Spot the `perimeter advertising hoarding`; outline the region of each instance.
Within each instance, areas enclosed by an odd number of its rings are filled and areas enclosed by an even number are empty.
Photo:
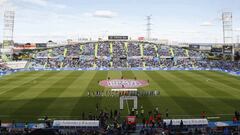
[[[108,40],[128,40],[128,36],[108,36]]]
[[[164,119],[163,121],[168,125],[169,125],[171,121],[172,125],[180,125],[181,121],[183,122],[183,125],[189,125],[189,126],[193,125],[191,126],[196,125],[208,125],[208,120],[206,119]]]
[[[99,121],[95,120],[54,120],[53,125],[55,127],[99,127]]]
[[[233,50],[233,47],[231,46],[224,45],[223,48],[223,53],[226,54],[232,54]]]

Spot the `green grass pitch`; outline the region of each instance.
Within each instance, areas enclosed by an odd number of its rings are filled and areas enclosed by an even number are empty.
[[[41,71],[37,72],[21,72],[6,76],[0,78],[0,119],[3,121],[9,121],[13,120],[18,121],[36,121],[43,116],[47,114],[50,118],[57,119],[81,119],[81,114],[84,110],[86,116],[90,111],[94,113],[97,102],[103,110],[119,109],[119,97],[87,97],[87,90],[106,90],[109,88],[104,88],[98,85],[98,81],[106,79],[107,77],[114,78],[121,78],[121,76],[130,79],[136,78],[150,81],[150,85],[139,89],[140,90],[160,90],[160,96],[150,97],[143,97],[139,98],[139,105],[143,105],[145,112],[152,110],[156,107],[164,114],[168,107],[170,118],[191,118],[200,116],[201,111],[206,111],[208,116],[220,117],[216,120],[231,120],[235,110],[240,110],[240,78],[220,72],[208,71]],[[121,115],[126,116],[128,112],[127,104]],[[131,108],[132,103],[129,101],[128,107]]]

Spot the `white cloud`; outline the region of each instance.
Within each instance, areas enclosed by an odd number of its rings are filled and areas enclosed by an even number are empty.
[[[97,10],[92,13],[88,12],[83,14],[83,15],[88,17],[93,16],[91,17],[105,18],[112,18],[117,16],[117,13],[109,10]]]
[[[202,22],[204,23],[200,24],[200,26],[211,27],[209,26],[214,26],[214,24],[212,22],[208,21],[206,22]]]

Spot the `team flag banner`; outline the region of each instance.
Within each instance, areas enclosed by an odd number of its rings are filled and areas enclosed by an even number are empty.
[[[53,125],[53,127],[99,127],[99,121],[95,120],[54,120]]]

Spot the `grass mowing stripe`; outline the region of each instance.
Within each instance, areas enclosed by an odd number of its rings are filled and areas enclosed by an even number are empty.
[[[170,74],[165,75],[168,76],[169,80],[171,80],[185,92],[189,94],[190,95],[188,96],[193,98],[207,108],[209,110],[203,110],[206,111],[210,110],[212,111],[207,113],[214,113],[216,114],[218,110],[216,110],[215,106],[218,105],[218,106],[222,105],[226,105],[225,103],[220,101],[220,100],[215,99],[215,97],[208,97],[211,96],[206,93],[199,88],[198,87],[194,87],[191,83],[186,80],[182,79],[185,78],[180,75],[176,73],[178,73],[178,71],[172,71],[170,72],[166,72]],[[203,97],[203,98],[201,97],[202,95],[206,96],[206,94],[207,94],[207,97]],[[214,104],[212,101],[212,99],[214,99]],[[231,107],[227,108],[230,109],[231,109]],[[189,83],[190,85],[190,86],[188,85]],[[212,103],[212,106],[209,105],[211,105]],[[200,107],[199,105],[198,107]],[[183,87],[184,86],[186,87]],[[204,99],[206,100],[203,100]],[[208,100],[209,99],[211,100]]]
[[[86,98],[84,97],[88,94],[86,92],[87,88],[89,85],[91,81],[89,80],[92,80],[94,77],[96,73],[96,71],[87,72],[85,70],[83,75],[82,73],[82,76],[79,78],[81,82],[80,82],[77,84],[81,86],[81,91],[79,92],[79,96],[74,95],[77,97],[73,98],[74,102],[73,100],[74,104],[73,107],[70,109],[69,114],[68,112],[70,118],[75,118],[71,116],[77,115],[75,114],[73,114],[73,112],[76,107],[77,103],[78,103],[80,98],[82,97]],[[80,114],[78,114],[77,113],[78,118],[80,118]]]
[[[42,85],[37,82],[41,82],[40,83],[45,80],[46,77],[50,77],[55,75],[53,74],[49,74],[49,72],[44,72],[46,73],[41,73],[41,77],[40,75],[37,79],[34,80],[36,83],[32,84],[32,85],[26,88],[19,89],[20,93],[17,95],[11,98],[13,99],[9,100],[5,100],[7,101],[3,103],[0,105],[1,108],[5,108],[6,109],[0,112],[3,113],[8,113],[10,114],[14,112],[29,101],[30,100],[26,99],[24,98],[26,97],[30,99],[35,95],[32,93],[28,91],[34,91],[34,88],[40,85]],[[30,96],[31,98],[29,98]]]
[[[27,90],[32,86],[34,81],[40,80],[42,76],[46,75],[44,74],[40,73],[42,74],[37,74],[39,75],[32,78],[29,80],[24,80],[24,83],[19,86],[6,90],[5,91],[1,93],[0,97],[1,97],[0,101],[5,100],[9,100],[17,96],[23,92]],[[2,103],[4,102],[0,102],[0,104]]]
[[[150,99],[152,97],[140,97],[139,96],[138,101],[139,106],[140,104],[144,107],[146,112],[151,111],[154,109],[154,106]],[[122,72],[124,77],[125,77],[125,76],[129,78],[127,79],[132,79],[136,78],[138,79],[136,75],[137,74],[132,73],[134,72],[132,71],[128,70],[130,71],[124,71]],[[146,91],[146,88],[145,90],[142,88],[136,88],[140,91]]]
[[[227,80],[231,79],[236,80],[240,80],[240,76],[232,75],[228,73],[220,71],[210,71],[208,72],[216,73],[216,75],[218,75],[222,77],[223,79]]]
[[[182,108],[189,114],[199,115],[202,111],[206,111],[212,113],[212,110],[211,110],[206,106],[200,102],[198,101],[193,97],[186,92],[185,91],[183,87],[179,87],[175,82],[176,81],[172,79],[168,76],[171,74],[169,74],[170,72],[173,73],[173,71],[165,72],[166,73],[165,75],[160,73],[156,71],[156,74],[158,74],[158,77],[164,79],[164,83],[162,83],[162,87],[168,89],[169,92],[171,92],[171,95],[174,96],[178,103],[180,103]],[[191,99],[191,104],[189,104],[189,100],[184,99],[184,97],[187,97]],[[178,97],[180,96],[181,98]]]
[[[47,115],[47,108],[52,102],[56,100],[61,93],[74,81],[76,77],[74,76],[75,72],[73,71],[70,72],[62,72],[66,74],[65,75],[61,77],[61,79],[56,82],[49,87],[43,91],[36,97],[33,98],[35,99],[30,100],[13,114],[17,115],[31,115],[36,117],[45,115],[46,113]],[[58,76],[58,74],[61,74],[61,72],[57,72],[59,73],[55,75]],[[24,110],[28,110],[27,112]],[[55,87],[58,86],[57,88]]]
[[[107,96],[105,99],[104,97],[101,103],[102,104],[106,104],[110,111],[111,109],[114,113],[114,110],[119,110],[120,108],[119,102],[119,98],[118,96],[116,97],[117,96],[111,97],[113,96]],[[110,79],[121,79],[122,75],[122,72],[120,71],[108,71],[108,77],[110,77]],[[128,115],[128,113],[126,109],[125,110],[121,110],[121,115]],[[105,90],[109,90],[110,92],[111,88],[105,88]]]
[[[107,95],[107,96],[102,98],[100,103],[98,104],[102,105],[106,105],[104,107],[107,112],[108,110],[110,114],[111,109],[114,113],[114,110],[118,110],[119,108],[119,98],[117,97],[112,97]],[[113,74],[112,72],[108,71],[107,72],[107,77],[105,78],[111,77],[109,78],[114,78],[114,77],[118,79],[121,78],[122,74],[121,75],[121,71],[115,71],[113,72],[117,74]],[[112,88],[102,87],[102,90],[106,91],[110,91],[111,89]]]
[[[239,89],[233,88],[234,87],[229,87],[229,86],[222,83],[214,80],[214,78],[211,79],[210,77],[210,79],[207,77],[203,75],[194,73],[193,71],[192,74],[195,74],[193,75],[197,76],[197,78],[201,79],[201,78],[208,81],[207,82],[206,84],[208,84],[214,87],[215,88],[222,90],[224,92],[229,93],[227,94],[232,95],[232,97],[238,98],[240,97],[240,93]]]
[[[83,93],[85,89],[84,88],[86,82],[82,82],[84,81],[80,78],[84,78],[83,75],[87,72],[81,71],[76,71],[74,76],[78,77],[73,81],[73,83],[72,84],[68,86],[62,94],[58,96],[56,100],[50,104],[46,110],[48,110],[48,115],[56,115],[56,114],[60,116],[61,115],[66,115],[71,116],[71,111],[74,107],[77,101],[77,96],[83,96],[82,93]],[[71,86],[72,88],[74,84],[74,89],[70,89]],[[61,104],[61,106],[58,105]],[[77,85],[78,87],[75,86]],[[59,111],[60,110],[62,111]]]
[[[19,79],[20,78],[27,77],[32,75],[36,73],[36,72],[27,71],[25,72],[19,72],[11,74],[5,76],[1,76],[0,79],[1,80],[0,84],[1,86],[5,84],[6,83],[13,82],[14,81],[18,81]]]
[[[161,81],[157,78],[156,74],[153,73],[153,71],[146,71],[142,73],[147,76],[148,79],[149,77],[150,82],[150,86],[148,87],[156,86],[157,91],[158,90],[160,89],[160,99],[158,98],[155,99],[155,102],[160,103],[161,106],[159,108],[163,110],[164,110],[168,109],[172,111],[171,114],[186,114],[185,110],[175,101],[171,95],[168,94],[171,94],[167,92],[166,89],[164,89],[161,85]],[[164,72],[163,70],[162,72]]]
[[[200,78],[196,76],[195,77],[193,73],[190,74],[190,75],[184,72],[179,72],[179,75],[183,77],[181,78],[184,78],[190,82],[195,82],[191,84],[195,85],[194,86],[198,87],[210,95],[218,99],[219,100],[220,100],[226,104],[227,104],[232,107],[237,109],[239,106],[239,101],[237,100],[232,100],[232,99],[233,96],[226,92],[226,91],[219,88],[216,88],[211,85],[206,83],[205,81],[207,78],[204,79],[204,81]],[[231,99],[227,99],[226,97],[232,98]]]
[[[88,91],[93,91],[102,90],[102,88],[103,87],[99,86],[98,81],[99,81],[103,80],[107,78],[107,71],[93,71],[96,72],[94,76],[91,80],[87,80],[91,82],[89,83],[88,81],[88,85],[86,89],[85,90],[85,94],[86,96],[80,97],[79,97],[77,102],[72,110],[71,115],[73,116],[77,116],[77,115],[81,116],[81,113],[84,112],[87,114],[86,112],[95,112],[95,110],[96,104],[101,102],[102,98],[103,97],[87,97],[87,92]],[[102,107],[102,106],[103,105],[99,106]],[[87,116],[86,114],[85,116]]]
[[[168,97],[172,99],[175,103],[176,104],[180,107],[179,108],[185,112],[189,114],[191,114],[190,110],[187,110],[187,108],[193,109],[191,107],[191,106],[184,107],[184,105],[188,104],[190,103],[186,100],[184,99],[189,99],[183,96],[185,95],[181,96],[181,91],[174,90],[170,90],[172,89],[172,83],[166,82],[166,81],[162,76],[156,75],[156,72],[152,71],[147,72],[146,70],[145,72],[150,78],[155,81],[164,92],[168,94]],[[175,113],[179,113],[177,112],[179,111],[175,110]],[[171,107],[170,105],[169,109]],[[164,72],[166,71],[161,71]],[[173,113],[174,113],[174,112],[170,112]]]
[[[220,74],[216,72],[207,73],[209,72],[193,72],[193,73],[203,76],[210,78],[215,81],[221,84],[228,85],[226,86],[231,87],[238,90],[240,93],[240,80],[237,79],[230,81],[226,79],[225,78],[224,80],[222,75],[218,75]],[[229,76],[229,75],[225,75],[227,79],[227,76]]]
[[[179,79],[183,81],[178,81],[178,83],[180,83],[182,87],[184,82],[184,84],[188,84],[190,85],[186,85],[185,88],[188,89],[189,93],[192,93],[193,96],[201,102],[202,102],[208,106],[213,110],[215,110],[212,112],[217,112],[218,114],[220,110],[221,113],[227,113],[227,110],[231,110],[234,109],[230,106],[229,106],[221,100],[217,99],[215,96],[211,95],[203,89],[205,89],[205,87],[201,87],[202,85],[197,86],[194,84],[199,83],[199,81],[195,82],[196,81],[191,79],[191,80],[180,74],[179,73],[178,71],[177,71],[172,74],[172,75],[176,76]],[[225,108],[222,108],[218,106],[225,106]],[[175,78],[174,80],[176,81]]]
[[[4,88],[2,87],[10,84],[14,82],[15,84],[15,82],[20,83],[22,79],[25,79],[27,77],[31,77],[35,75],[36,74],[38,73],[36,72],[18,72],[20,73],[12,74],[13,75],[4,76],[1,78],[0,79],[0,88]]]

